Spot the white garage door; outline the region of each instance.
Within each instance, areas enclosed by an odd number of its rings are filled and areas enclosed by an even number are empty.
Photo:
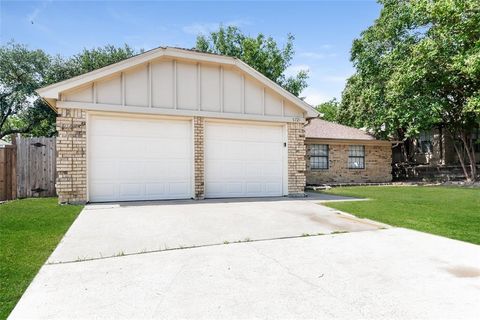
[[[205,189],[206,197],[244,197],[277,196],[283,195],[284,141],[283,126],[278,126],[210,123],[206,123],[205,134]]]
[[[89,167],[89,201],[116,201],[139,200],[174,199],[192,198],[192,138],[190,121],[113,118],[97,116],[91,116],[88,125],[89,139],[88,143]]]

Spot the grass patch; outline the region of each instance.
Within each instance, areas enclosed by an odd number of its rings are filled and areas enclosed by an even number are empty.
[[[469,242],[480,245],[480,189],[470,188],[449,187],[399,186],[366,186],[361,187],[347,187],[333,188],[323,193],[373,199],[369,201],[347,202],[328,202],[323,205],[353,214],[358,217],[371,219],[395,226],[409,228],[438,235]]]
[[[5,319],[11,311],[40,268],[52,252],[81,210],[84,206],[58,205],[56,198],[41,198],[37,199],[22,199],[0,204],[0,319]]]

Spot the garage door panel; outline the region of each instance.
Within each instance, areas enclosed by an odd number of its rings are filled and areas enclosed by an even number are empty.
[[[263,169],[262,175],[265,177],[281,177],[282,175],[282,165],[277,162],[269,161],[271,162],[265,162],[266,164]]]
[[[171,160],[165,161],[165,167],[169,169],[165,171],[165,176],[174,181],[178,179],[184,180],[184,176],[187,171],[188,174],[191,170],[191,166],[190,161],[188,161],[181,159],[177,159],[179,160]]]
[[[278,182],[275,182],[271,183],[266,183],[265,186],[265,190],[267,193],[276,194],[280,192],[281,192],[282,188],[281,184],[277,183]]]
[[[117,201],[191,198],[192,193],[192,142],[191,121],[167,120],[154,120],[137,118],[133,119],[93,116],[89,123],[89,191],[90,201]],[[107,131],[119,126],[121,130]]]
[[[118,160],[118,172],[117,179],[121,179],[123,181],[136,181],[141,180],[145,178],[144,167],[142,166],[143,162],[139,161],[131,160]]]
[[[115,197],[116,191],[116,184],[110,183],[95,183],[90,186],[90,192],[95,195],[95,196],[98,200],[99,201],[105,201],[114,197]]]
[[[103,181],[107,180],[107,181],[116,175],[117,175],[118,169],[117,171],[117,166],[115,163],[111,163],[110,161],[103,160],[99,160],[95,166],[91,166],[91,168],[89,169],[92,180],[97,181]]]
[[[283,148],[284,148],[282,143],[273,143],[267,144],[267,143],[263,145],[263,149],[262,154],[264,160],[272,160],[276,161],[279,157],[282,157]]]
[[[243,146],[241,142],[235,141],[227,142],[229,141],[220,140],[215,140],[211,143],[206,145],[205,152],[206,157],[214,159],[218,158],[231,159],[237,159],[243,156]]]
[[[148,181],[161,181],[166,175],[168,171],[166,167],[165,166],[165,161],[159,160],[155,160],[157,161],[144,161],[143,164],[144,171],[148,173],[147,174],[145,178]]]
[[[261,162],[255,162],[249,161],[245,163],[245,177],[253,179],[264,176],[263,175],[263,170],[264,164]]]
[[[122,129],[122,125],[117,125],[120,123],[114,123],[107,119],[98,118],[97,117],[95,126],[89,126],[89,131],[90,135],[95,136],[116,136],[120,135]]]
[[[262,143],[255,142],[252,142],[248,143],[244,143],[243,150],[243,154],[242,158],[245,159],[262,159],[262,157],[264,150],[264,144]]]
[[[283,139],[283,126],[271,126],[244,124],[232,124],[206,123],[205,134],[205,191],[207,197],[241,197],[264,196],[279,196],[283,194]]]
[[[263,184],[260,182],[256,182],[258,183],[246,183],[246,193],[249,194],[256,194],[263,193]]]
[[[190,185],[189,184],[186,180],[185,182],[182,182],[170,183],[169,186],[168,194],[172,196],[175,196],[184,194],[189,192]]]
[[[150,158],[184,158],[185,154],[190,152],[189,147],[192,145],[188,144],[184,144],[186,139],[178,139],[162,138],[157,139],[149,139],[145,146],[145,157]],[[164,147],[168,145],[168,148]]]
[[[225,187],[226,192],[229,196],[233,197],[241,195],[244,191],[243,188],[243,184],[239,182],[229,182],[231,183],[226,183]]]
[[[144,184],[140,183],[122,183],[120,184],[119,185],[119,193],[120,197],[127,197],[131,199],[141,199],[145,192],[144,191]]]
[[[146,186],[145,193],[146,191],[146,196],[151,197],[158,197],[160,198],[164,196],[167,194],[166,189],[166,184],[164,183],[147,183]]]

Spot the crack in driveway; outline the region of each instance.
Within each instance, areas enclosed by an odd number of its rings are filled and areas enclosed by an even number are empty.
[[[103,260],[123,257],[146,254],[155,253],[178,250],[183,250],[199,248],[207,247],[220,246],[235,244],[245,243],[260,242],[280,240],[294,239],[298,238],[315,237],[332,235],[339,235],[347,233],[351,233],[347,231],[337,232],[335,231],[328,234],[306,234],[295,236],[290,236],[271,238],[257,239],[241,240],[225,243],[226,242],[219,243],[215,243],[199,245],[187,246],[183,246],[179,247],[162,249],[150,250],[143,250],[139,252],[123,253],[114,255],[97,257],[91,258],[80,258],[76,260],[49,262],[45,263],[46,266],[51,265],[67,264],[83,262],[99,260]],[[371,231],[373,230],[363,230],[359,231],[353,231],[356,232],[360,232]],[[384,229],[378,229],[376,231],[386,230]]]

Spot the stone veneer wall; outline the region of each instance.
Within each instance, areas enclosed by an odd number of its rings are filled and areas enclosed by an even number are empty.
[[[87,198],[86,153],[86,115],[85,110],[77,109],[59,109],[56,124],[58,135],[56,142],[57,156],[56,164],[57,170],[56,188],[60,203],[85,203]]]
[[[194,180],[195,185],[194,187],[195,199],[204,199],[205,195],[204,174],[204,134],[205,122],[203,117],[194,117],[193,124],[194,122],[194,168],[195,172],[194,173],[195,177]]]
[[[306,183],[306,175],[305,177],[306,164],[305,157],[306,153],[304,123],[287,123],[288,135],[288,192],[290,196],[303,196]]]
[[[392,151],[390,145],[365,145],[365,169],[349,169],[348,164],[349,144],[336,144],[338,145],[329,144],[329,169],[310,169],[310,159],[307,155],[307,169],[306,177],[308,185],[318,185],[330,183],[378,183],[389,182],[392,180],[391,167]],[[322,141],[307,141],[307,154],[308,156],[311,144],[322,144]]]

